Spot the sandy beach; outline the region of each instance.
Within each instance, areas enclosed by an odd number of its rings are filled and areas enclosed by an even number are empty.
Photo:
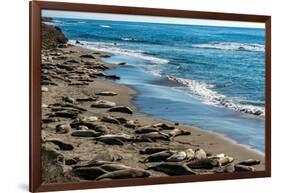
[[[99,60],[104,57],[110,57],[109,53],[98,52],[69,44],[56,49],[42,51],[42,157],[43,179],[44,183],[56,183],[89,180],[116,179],[108,174],[118,171],[124,171],[129,169],[133,172],[139,171],[137,177],[148,177],[177,175],[162,168],[154,164],[169,163],[188,166],[189,171],[179,175],[202,175],[208,173],[254,171],[264,171],[264,155],[245,146],[236,143],[226,138],[222,135],[197,128],[151,117],[139,112],[132,102],[137,91],[124,85],[116,84],[113,80],[123,78],[112,75],[107,75],[104,71],[109,68],[118,68],[119,65],[108,64]],[[163,153],[154,159],[148,148],[154,152]],[[127,178],[120,174],[119,178]],[[186,153],[187,149],[192,155]],[[244,165],[240,163],[247,160]]]

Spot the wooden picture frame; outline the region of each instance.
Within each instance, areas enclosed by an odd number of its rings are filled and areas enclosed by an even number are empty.
[[[33,1],[29,1],[30,11],[30,167],[30,192],[36,192],[70,190],[96,188],[115,187],[158,184],[177,183],[204,181],[254,178],[271,177],[271,17],[262,15],[252,15],[225,13],[205,12],[195,11],[175,10],[116,6],[111,6],[88,4],[65,3],[57,2]],[[149,178],[103,181],[92,181],[74,183],[48,184],[42,184],[41,175],[41,155],[40,151],[41,143],[41,87],[40,83],[41,65],[41,36],[40,32],[41,18],[41,9],[52,10],[79,11],[84,12],[108,13],[137,15],[154,16],[182,18],[207,19],[232,21],[259,22],[265,23],[265,81],[265,131],[265,170],[261,171],[234,173],[226,173],[210,174],[187,176],[157,177]]]

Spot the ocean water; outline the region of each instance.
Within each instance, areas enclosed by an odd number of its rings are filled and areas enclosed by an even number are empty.
[[[104,61],[114,63],[126,62],[126,65],[108,71],[105,73],[118,75],[122,78],[116,82],[133,87],[137,92],[134,102],[140,111],[153,116],[186,124],[221,133],[238,142],[264,152],[264,116],[265,94],[265,33],[264,29],[204,26],[147,23],[91,20],[55,18],[55,24],[60,27],[73,45],[77,39],[86,47],[91,49],[109,52],[114,56],[110,58],[104,59]]]

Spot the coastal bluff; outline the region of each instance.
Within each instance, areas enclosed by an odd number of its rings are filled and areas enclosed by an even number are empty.
[[[56,26],[52,26],[45,23],[43,22],[52,22],[54,21],[50,18],[45,18],[43,17],[41,21],[42,21],[41,26],[41,40],[42,49],[52,49],[57,47],[62,44],[66,44],[68,40],[60,28]]]

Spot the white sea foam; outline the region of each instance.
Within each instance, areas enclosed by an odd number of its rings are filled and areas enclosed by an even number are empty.
[[[111,26],[107,25],[99,25],[99,27],[106,28],[111,28]]]
[[[132,38],[122,37],[121,40],[125,41],[129,41],[134,40]]]
[[[221,43],[216,43],[200,44],[196,44],[192,45],[192,47],[199,48],[216,49],[226,50],[239,51],[247,51],[260,52],[264,52],[265,50],[265,49],[264,45],[251,43],[246,43],[228,42],[219,42]]]
[[[150,55],[146,54],[139,50],[132,50],[121,48],[116,45],[113,43],[98,42],[94,42],[80,41],[81,44],[76,44],[76,45],[85,47],[86,48],[99,51],[107,52],[115,54],[124,55],[137,58],[148,61],[154,64],[165,64],[169,62],[169,60],[164,59],[155,57]],[[70,40],[69,43],[74,44],[75,44],[75,41],[74,40]]]
[[[212,89],[216,86],[210,84],[206,84],[206,83],[193,80],[180,78],[172,76],[166,75],[165,76],[170,80],[176,82],[189,88],[192,92],[192,94],[197,96],[204,101],[204,103],[211,105],[222,106],[233,110],[255,115],[262,116],[264,116],[264,108],[262,107],[254,106],[252,105],[242,104],[229,98],[224,95],[220,94]]]

